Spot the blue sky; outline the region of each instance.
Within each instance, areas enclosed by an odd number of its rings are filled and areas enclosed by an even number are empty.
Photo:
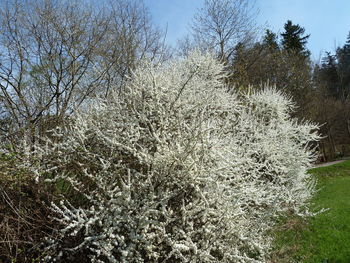
[[[256,7],[260,10],[257,19],[257,24],[263,27],[267,26],[275,32],[282,32],[284,23],[289,19],[305,28],[307,34],[311,34],[307,47],[311,50],[313,59],[318,60],[325,50],[333,52],[337,46],[343,45],[350,30],[350,0],[256,0]],[[175,44],[177,39],[183,37],[189,30],[189,25],[196,10],[203,5],[204,0],[145,0],[146,5],[150,10],[153,20],[163,29],[167,28],[167,40],[169,44]]]

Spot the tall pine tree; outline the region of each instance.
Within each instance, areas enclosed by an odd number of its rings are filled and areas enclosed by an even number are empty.
[[[293,24],[291,20],[289,20],[285,23],[284,27],[284,31],[285,32],[281,33],[282,38],[281,43],[284,50],[293,52],[306,58],[310,56],[310,51],[306,49],[306,44],[308,39],[311,35],[307,35],[303,36],[305,32],[304,28],[297,24]]]

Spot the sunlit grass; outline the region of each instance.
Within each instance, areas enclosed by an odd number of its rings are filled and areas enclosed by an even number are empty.
[[[281,262],[334,263],[350,263],[350,161],[341,163],[326,167],[311,169],[310,172],[317,177],[319,190],[312,201],[312,209],[328,208],[329,210],[305,221],[298,218],[290,218],[280,226],[276,232],[276,247],[273,258],[273,262]]]

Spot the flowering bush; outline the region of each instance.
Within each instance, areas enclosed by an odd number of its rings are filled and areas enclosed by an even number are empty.
[[[121,92],[112,94],[108,99],[97,99],[73,118],[71,124],[54,131],[46,145],[37,148],[37,155],[41,161],[35,170],[40,178],[52,181],[62,180],[68,183],[79,196],[79,202],[67,200],[52,205],[61,226],[57,239],[51,239],[47,248],[48,260],[58,260],[84,253],[93,262],[263,262],[271,244],[267,232],[273,225],[274,217],[287,210],[292,210],[300,214],[307,214],[306,203],[315,188],[305,172],[313,156],[309,143],[318,139],[317,126],[307,123],[301,124],[289,118],[293,103],[273,88],[247,95],[238,95],[228,91],[224,84],[225,73],[222,65],[209,55],[194,53],[186,59],[174,61],[166,65],[156,66],[146,62],[135,71],[131,79]]]

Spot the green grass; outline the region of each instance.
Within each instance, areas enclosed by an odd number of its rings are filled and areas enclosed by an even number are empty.
[[[310,218],[306,221],[296,217],[290,218],[276,230],[276,248],[274,253],[272,262],[291,262],[322,263],[350,263],[350,160],[345,162],[326,167],[311,169],[309,172],[318,177],[318,186],[319,190],[312,201],[312,209],[322,208],[329,208],[329,210]]]

